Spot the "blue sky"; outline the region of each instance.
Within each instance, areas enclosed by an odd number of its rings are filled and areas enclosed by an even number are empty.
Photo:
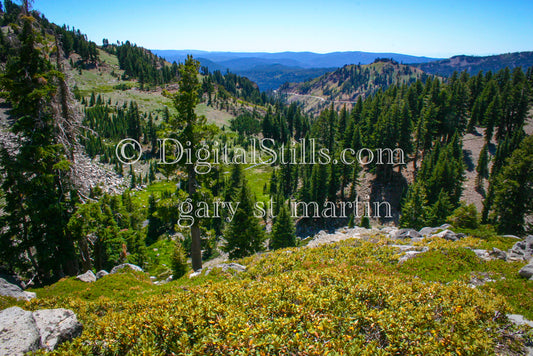
[[[432,0],[421,1],[389,0],[360,1],[354,0],[263,1],[227,0],[105,0],[35,0],[34,8],[42,12],[50,20],[60,25],[67,24],[80,29],[99,45],[104,37],[112,42],[129,40],[149,49],[192,49],[216,51],[272,52],[285,51],[311,51],[321,53],[341,51],[391,52],[438,57],[446,57],[458,54],[484,55],[533,50],[533,0],[503,1],[486,0],[482,1]]]

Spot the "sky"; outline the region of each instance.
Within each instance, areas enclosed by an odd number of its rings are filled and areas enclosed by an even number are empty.
[[[504,1],[496,0],[443,0],[437,1],[375,0],[371,1],[343,0],[269,1],[237,0],[89,0],[34,0],[34,8],[59,25],[65,24],[79,29],[99,45],[105,37],[111,42],[128,40],[140,46],[151,49],[189,49],[213,51],[255,52],[308,51],[322,53],[341,51],[390,52],[433,57],[449,57],[453,55],[486,55],[533,50],[533,0]]]

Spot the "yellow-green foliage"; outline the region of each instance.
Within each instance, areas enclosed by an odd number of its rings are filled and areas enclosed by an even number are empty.
[[[500,333],[507,321],[504,315],[512,310],[501,293],[490,288],[471,288],[462,282],[442,283],[420,278],[409,271],[398,270],[398,249],[387,245],[392,242],[384,239],[375,242],[352,240],[316,248],[294,248],[248,257],[238,262],[248,266],[247,271],[236,275],[218,270],[196,280],[183,279],[161,286],[151,285],[145,275],[130,272],[106,277],[90,285],[71,279],[64,280],[48,288],[36,290],[40,298],[25,304],[25,308],[65,307],[75,311],[85,326],[82,336],[60,347],[54,354],[113,355],[277,355],[281,354],[316,355],[430,355],[493,355],[498,342],[513,346],[511,341],[505,341]],[[445,246],[449,242],[434,241],[434,245],[443,244],[442,251],[461,251],[449,256],[448,263],[456,263],[463,258],[464,248]],[[426,256],[431,258],[442,252],[435,246]],[[497,263],[491,267],[494,271],[507,268]],[[468,263],[458,269],[471,269]],[[531,289],[525,295],[532,299]]]

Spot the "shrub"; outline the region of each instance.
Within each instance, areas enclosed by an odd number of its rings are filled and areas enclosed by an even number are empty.
[[[476,208],[474,204],[467,205],[463,202],[446,220],[455,227],[461,228],[476,229],[479,225],[479,215]]]
[[[176,242],[175,248],[171,260],[171,266],[173,274],[173,279],[178,279],[187,273],[188,268],[186,255],[183,247],[180,242]]]
[[[360,227],[367,228],[365,229],[370,229],[370,221],[368,217],[367,216],[363,216],[361,219],[360,223]]]

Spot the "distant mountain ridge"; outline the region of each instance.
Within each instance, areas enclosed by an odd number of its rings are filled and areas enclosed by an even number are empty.
[[[187,54],[191,54],[195,57],[199,57],[204,58],[216,63],[227,65],[230,70],[235,67],[245,64],[247,66],[262,64],[280,64],[305,68],[318,68],[322,67],[337,68],[349,64],[370,64],[377,58],[391,58],[398,62],[409,63],[424,63],[438,60],[441,58],[434,58],[393,53],[385,53],[354,51],[340,52],[334,52],[322,54],[311,52],[279,52],[275,53],[261,52],[214,52],[194,50],[152,50],[153,53],[162,57],[170,61],[182,61],[186,58]]]
[[[470,74],[476,74],[480,71],[486,72],[490,70],[494,72],[509,66],[511,70],[517,67],[522,67],[524,70],[533,65],[533,52],[528,52],[519,52],[488,56],[470,56],[462,55],[454,56],[448,59],[444,59],[436,61],[423,63],[412,63],[413,66],[417,67],[427,73],[442,76],[451,76],[454,71],[461,72],[465,70]]]
[[[414,56],[394,53],[379,53],[355,51],[347,52],[335,52],[323,54],[308,52],[281,52],[277,53],[257,52],[213,52],[194,50],[152,50],[153,53],[164,58],[170,62],[183,62],[189,53],[200,61],[201,65],[208,67],[212,71],[219,70],[223,72],[227,70],[236,74],[244,76],[257,83],[262,91],[276,89],[286,82],[302,82],[312,79],[343,66],[351,64],[370,64],[377,58],[391,58],[398,62],[409,63],[423,63],[438,60],[434,58]]]

